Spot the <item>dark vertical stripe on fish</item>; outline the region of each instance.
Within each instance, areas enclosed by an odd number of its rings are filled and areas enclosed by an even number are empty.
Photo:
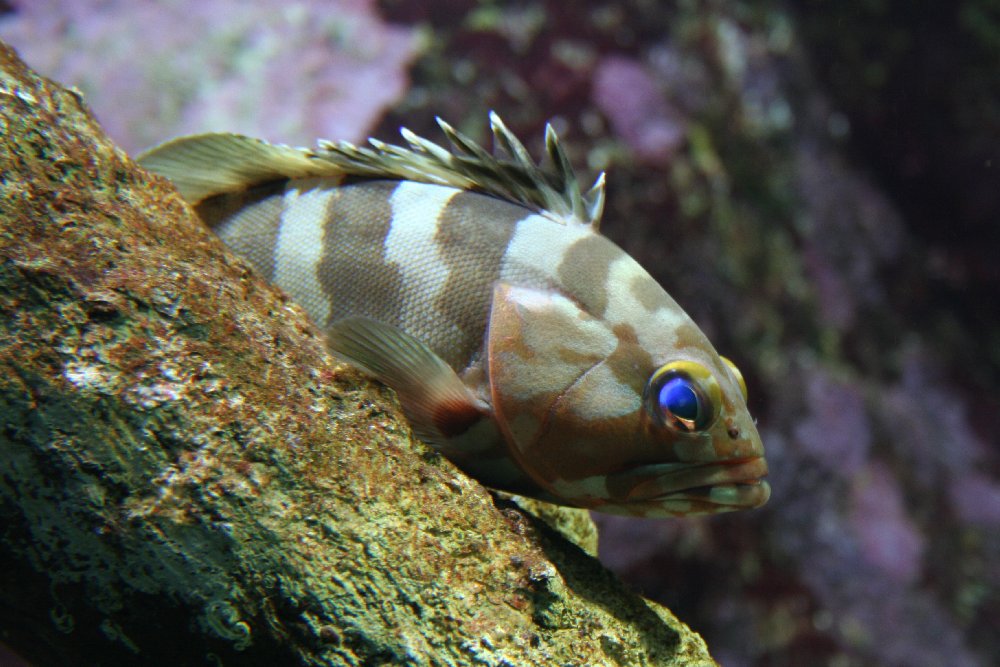
[[[567,249],[557,269],[557,274],[561,283],[572,292],[590,314],[600,318],[608,307],[608,282],[611,264],[623,255],[623,251],[603,236],[592,234],[578,239]]]
[[[283,203],[283,193],[287,181],[281,180],[253,188],[244,192],[222,195],[211,198],[198,205],[196,210],[199,215],[231,250],[248,261],[267,280],[273,280],[275,264],[274,260]]]
[[[460,340],[455,340],[447,354],[462,368],[482,346],[494,285],[500,277],[501,261],[518,222],[532,213],[523,207],[478,193],[462,192],[451,199],[439,216],[435,241],[441,249],[443,261],[449,272],[444,286],[433,305],[445,320],[455,325],[461,333]]]
[[[401,309],[400,296],[403,292],[402,276],[397,268],[386,261],[384,247],[392,221],[392,212],[389,200],[399,181],[369,181],[339,187],[339,195],[331,200],[326,212],[322,257],[317,268],[319,280],[331,306],[328,321],[320,324],[327,327],[337,320],[349,316],[365,316],[393,326],[399,326]]]

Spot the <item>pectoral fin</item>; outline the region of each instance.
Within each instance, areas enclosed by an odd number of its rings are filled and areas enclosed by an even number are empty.
[[[457,438],[468,431],[490,413],[488,406],[476,397],[450,366],[421,341],[397,328],[368,318],[347,318],[334,323],[328,330],[328,346],[336,355],[365,370],[396,391],[406,416],[418,437],[443,449],[448,449],[449,440]]]

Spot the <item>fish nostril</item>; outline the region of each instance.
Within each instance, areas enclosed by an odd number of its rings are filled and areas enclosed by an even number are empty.
[[[731,439],[737,439],[740,434],[740,430],[734,426],[730,426],[727,431],[728,434]]]

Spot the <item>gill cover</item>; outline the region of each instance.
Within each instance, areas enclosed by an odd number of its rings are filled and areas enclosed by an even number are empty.
[[[553,482],[567,473],[566,464],[575,465],[588,457],[586,442],[580,442],[573,433],[558,432],[581,421],[560,419],[560,412],[566,409],[570,396],[595,383],[598,373],[597,368],[615,349],[618,340],[606,323],[582,310],[572,301],[557,292],[512,286],[501,283],[495,288],[489,325],[487,345],[490,389],[495,417],[520,465],[541,486],[551,491]],[[598,390],[593,399],[605,402],[604,411],[632,412],[637,406],[637,396],[622,395],[614,396]],[[575,441],[579,456],[571,456],[560,443]]]

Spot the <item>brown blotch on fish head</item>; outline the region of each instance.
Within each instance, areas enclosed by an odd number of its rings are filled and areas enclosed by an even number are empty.
[[[641,305],[648,311],[652,313],[660,309],[674,310],[678,307],[661,286],[647,274],[643,273],[632,277],[629,286],[630,292]]]
[[[618,340],[618,346],[605,362],[612,371],[619,382],[641,395],[646,384],[656,367],[651,354],[639,344],[638,336],[634,327],[628,324],[623,323],[614,326],[613,331]]]
[[[595,316],[600,316],[605,312],[609,300],[608,285],[611,265],[623,255],[624,251],[605,237],[595,234],[583,236],[569,246],[557,268],[557,273],[560,283],[573,293],[574,297],[584,306],[584,310]]]
[[[676,328],[676,341],[675,345],[678,350],[689,349],[694,349],[698,350],[711,349],[711,344],[705,335],[697,325],[689,321],[681,324]]]

